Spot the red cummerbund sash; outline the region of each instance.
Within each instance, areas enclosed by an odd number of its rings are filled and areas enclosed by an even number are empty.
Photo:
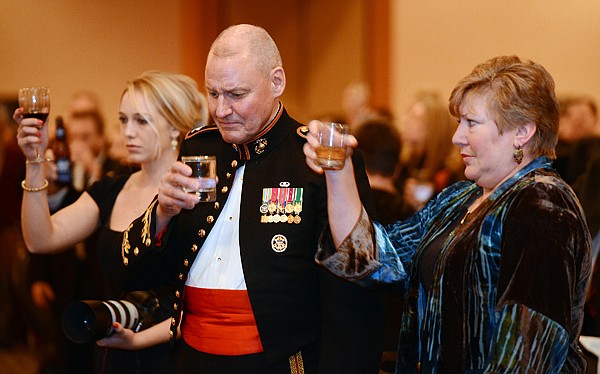
[[[182,330],[182,335],[186,343],[195,349],[206,353],[218,355],[242,355],[263,352],[263,348],[260,339],[248,295],[247,290],[232,290],[199,288],[186,286],[184,301],[185,306],[183,315]]]

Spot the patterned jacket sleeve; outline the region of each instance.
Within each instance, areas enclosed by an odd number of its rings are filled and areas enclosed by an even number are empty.
[[[451,204],[464,192],[467,185],[461,182],[446,189],[432,200],[421,210],[405,220],[396,222],[385,227],[371,220],[367,212],[363,210],[354,228],[336,251],[334,247],[328,225],[320,239],[316,262],[336,275],[367,287],[378,283],[393,284],[403,284],[410,275],[414,255],[423,237],[435,220],[446,211],[447,204]]]
[[[364,286],[369,286],[375,283],[391,283],[402,282],[406,277],[406,273],[394,248],[385,234],[385,230],[377,223],[373,223],[363,208],[360,218],[347,238],[345,238],[339,248],[335,250],[331,237],[331,233],[327,225],[322,235],[316,258],[316,262],[336,275]]]

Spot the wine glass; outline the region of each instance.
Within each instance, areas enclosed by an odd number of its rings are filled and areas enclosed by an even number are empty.
[[[28,87],[19,89],[19,104],[23,111],[23,118],[36,118],[45,123],[49,114],[50,106],[50,96],[49,89],[45,87]],[[40,153],[38,147],[36,159],[30,162],[38,163],[46,161],[46,160]],[[38,129],[42,127],[39,125]]]

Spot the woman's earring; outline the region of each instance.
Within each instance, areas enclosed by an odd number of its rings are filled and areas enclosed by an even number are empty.
[[[172,133],[171,136],[171,146],[172,150],[177,150],[178,146],[178,135],[176,135]]]
[[[514,159],[517,164],[521,164],[522,160],[523,160],[524,154],[523,150],[520,145],[514,152],[513,155]]]

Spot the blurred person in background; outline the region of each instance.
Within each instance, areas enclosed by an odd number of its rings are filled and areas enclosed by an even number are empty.
[[[94,343],[77,344],[69,340],[63,333],[61,326],[61,320],[63,312],[68,303],[78,300],[94,300],[103,297],[101,276],[96,264],[94,236],[87,240],[79,243],[58,253],[48,254],[29,254],[27,269],[31,298],[34,308],[30,311],[30,320],[38,339],[35,352],[39,359],[39,374],[64,373],[72,374],[93,373],[93,361]],[[48,192],[48,201],[50,213],[54,213],[76,201],[82,193],[70,185],[59,184],[57,180],[57,169],[55,161],[49,161],[44,164],[45,176],[49,183]],[[47,160],[54,160],[54,154],[50,148],[45,153]]]
[[[65,126],[73,169],[73,185],[78,191],[83,191],[106,174],[113,175],[131,172],[124,165],[108,156],[108,142],[105,130],[105,124],[100,112],[94,110],[90,111],[79,111],[70,113],[65,122]]]
[[[557,145],[557,158],[555,162],[555,167],[559,173],[567,183],[573,185],[576,181],[584,172],[587,167],[587,162],[600,154],[600,123],[598,119],[598,111],[596,102],[591,96],[583,95],[565,95],[559,99],[560,108],[559,139]]]
[[[20,219],[22,192],[19,184],[25,174],[25,159],[17,144],[16,137],[16,127],[10,119],[10,112],[18,105],[16,96],[14,102],[0,103],[0,194],[3,200],[2,205],[2,212],[0,216],[0,301],[0,346],[13,347],[25,343],[27,339],[27,329],[21,314],[18,309],[22,296],[18,289],[20,288],[19,279],[15,279],[15,265],[20,255],[19,250],[23,248],[20,226]]]
[[[357,128],[363,123],[378,116],[377,110],[371,106],[371,92],[367,83],[363,82],[357,82],[348,85],[344,90],[341,103],[344,120],[343,122],[347,123],[352,131]]]
[[[387,224],[406,218],[413,213],[412,209],[405,204],[404,199],[398,190],[395,183],[400,172],[400,158],[402,143],[399,131],[390,118],[379,117],[366,121],[353,130],[353,134],[358,140],[360,149],[365,159],[366,171],[375,201],[378,221]]]
[[[378,117],[380,118],[367,120],[354,129],[353,134],[357,140],[365,161],[365,166],[375,203],[377,221],[384,225],[408,218],[414,211],[405,204],[403,196],[396,188],[396,182],[400,169],[400,157],[402,144],[400,134],[392,119],[388,117]],[[402,314],[397,311],[403,310],[403,292],[396,289],[387,289],[383,291],[385,302],[385,318],[386,324],[380,373],[394,373],[396,363],[396,351],[398,344],[398,335]]]
[[[438,92],[429,90],[421,90],[415,94],[406,114],[401,119],[400,126],[403,145],[402,150],[402,170],[398,183],[406,203],[415,211],[421,208],[434,195],[450,184],[463,178],[462,172],[463,168],[458,150],[451,142],[452,136],[456,128],[456,122],[450,115],[446,105]]]
[[[140,171],[130,174],[103,177],[88,189],[72,204],[51,215],[48,206],[47,188],[49,184],[44,175],[44,164],[28,162],[23,183],[22,228],[27,248],[33,253],[52,253],[72,246],[88,237],[97,230],[98,266],[102,271],[105,291],[104,299],[118,300],[124,296],[124,292],[116,283],[112,256],[114,247],[120,252],[124,229],[142,213],[157,193],[160,180],[177,158],[179,141],[182,136],[193,128],[205,124],[208,117],[206,99],[198,92],[197,83],[187,76],[173,73],[151,71],[143,74],[128,83],[121,96],[119,115],[122,135],[129,151],[129,160],[141,165]],[[96,352],[96,371],[102,373],[140,372],[145,373],[168,373],[171,368],[172,353],[168,344],[150,344],[141,349],[133,351],[99,347]],[[19,107],[12,116],[19,125],[17,142],[28,160],[34,159],[38,146],[44,151],[48,144],[47,124],[42,124],[40,120],[23,118],[23,111]],[[167,307],[174,302],[173,292],[166,287],[159,296],[161,306]],[[159,309],[156,315],[157,323],[168,316]],[[39,131],[37,125],[44,125]]]

